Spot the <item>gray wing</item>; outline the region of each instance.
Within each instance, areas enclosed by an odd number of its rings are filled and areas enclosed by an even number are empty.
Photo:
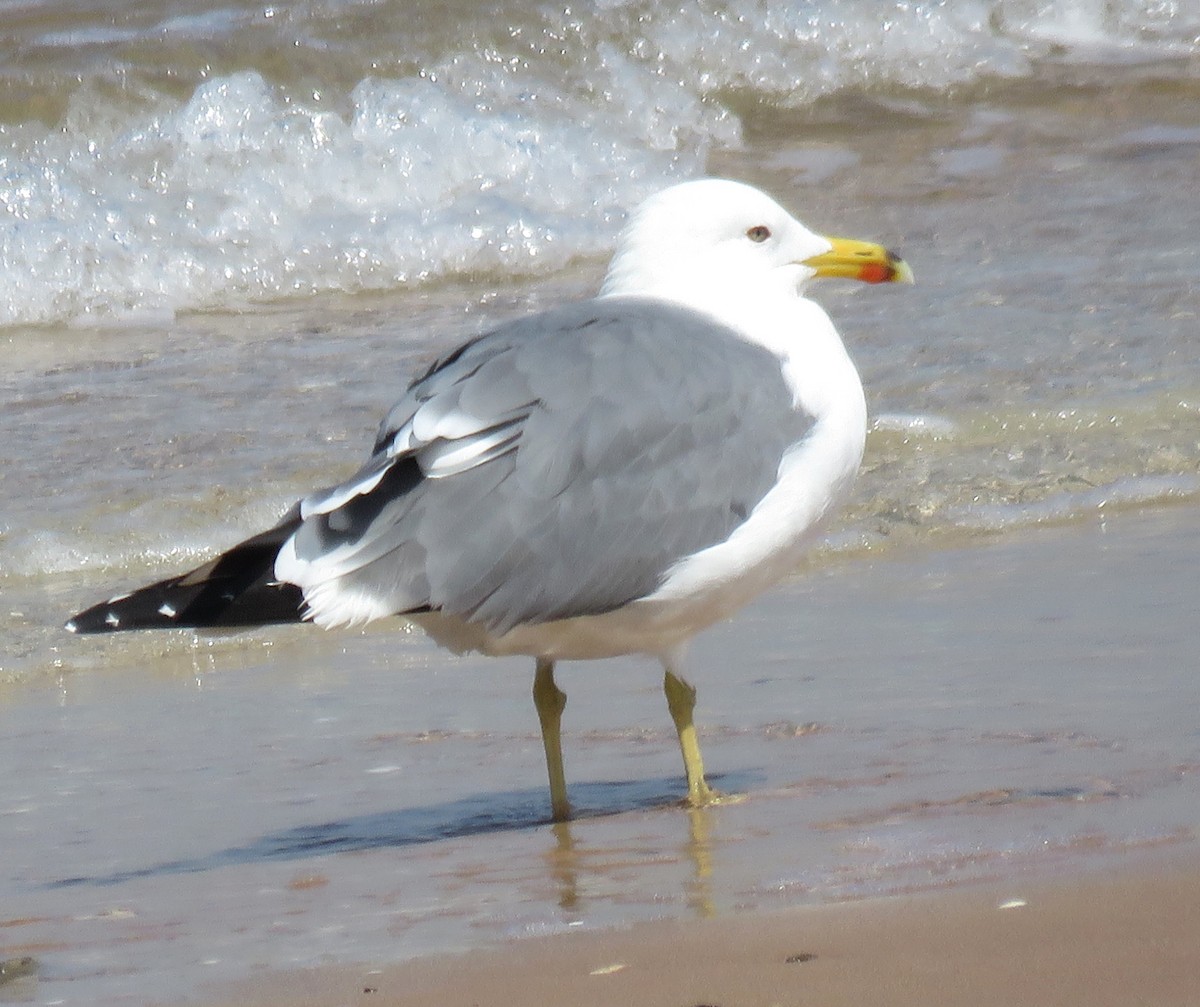
[[[278,579],[300,585],[318,621],[341,622],[398,612],[435,609],[476,621],[498,634],[518,625],[612,610],[655,591],[676,561],[726,539],[774,484],[784,450],[805,436],[813,419],[796,413],[776,357],[689,309],[637,299],[595,300],[511,323],[465,345],[415,382],[382,423],[371,460],[354,478],[302,502],[303,523],[276,563]]]

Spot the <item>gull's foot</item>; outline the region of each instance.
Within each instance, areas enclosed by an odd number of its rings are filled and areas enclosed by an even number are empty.
[[[690,792],[683,802],[687,806],[691,808],[701,808],[740,803],[746,800],[748,795],[744,794],[727,794],[705,785]]]

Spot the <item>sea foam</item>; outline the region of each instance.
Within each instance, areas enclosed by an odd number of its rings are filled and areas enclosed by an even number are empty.
[[[1083,0],[1052,6],[1018,0],[878,4],[871,0],[827,0],[790,6],[745,0],[666,7],[647,1],[534,7],[499,4],[450,12],[440,4],[335,0],[277,8],[233,2],[201,16],[183,0],[155,7],[79,12],[45,0],[11,19],[15,59],[0,71],[6,112],[0,138],[0,324],[120,322],[326,291],[378,290],[430,279],[485,273],[508,277],[550,273],[576,258],[604,254],[629,207],[668,181],[702,174],[713,151],[739,147],[747,107],[795,109],[844,91],[896,98],[905,90],[940,91],[982,80],[1028,76],[1040,59],[1194,58],[1200,21],[1168,4]],[[1195,73],[1194,59],[1174,72]]]

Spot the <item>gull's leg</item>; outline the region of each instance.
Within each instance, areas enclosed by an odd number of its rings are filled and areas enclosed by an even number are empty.
[[[695,688],[673,672],[672,665],[676,662],[665,660],[664,691],[670,712],[676,728],[688,782],[688,803],[697,808],[711,803],[717,799],[717,794],[705,782],[703,764],[693,720],[696,692]]]
[[[533,696],[540,723],[549,780],[552,815],[553,820],[559,822],[567,820],[571,814],[567,796],[563,764],[560,725],[562,713],[566,704],[566,695],[557,686],[554,680],[554,662],[544,658],[537,658],[533,692]]]

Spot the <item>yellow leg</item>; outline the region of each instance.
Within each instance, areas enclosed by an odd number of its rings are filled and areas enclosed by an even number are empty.
[[[718,797],[705,781],[703,764],[693,720],[696,692],[695,688],[668,669],[664,678],[664,691],[672,718],[676,727],[688,782],[688,801],[694,808],[712,803]]]
[[[570,816],[570,807],[567,797],[561,745],[561,717],[566,704],[566,695],[557,686],[554,680],[554,662],[547,659],[537,658],[533,694],[540,723],[550,787],[552,817],[555,822],[566,821]]]

